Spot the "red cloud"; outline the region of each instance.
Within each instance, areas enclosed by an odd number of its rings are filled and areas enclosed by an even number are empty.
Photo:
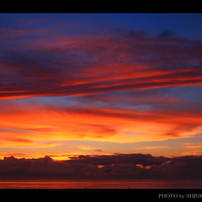
[[[6,141],[13,142],[26,143],[31,143],[34,142],[28,139],[16,138],[10,137],[6,137],[0,136],[0,140],[3,141],[1,140]]]
[[[165,33],[154,37],[149,37],[143,33],[132,31],[128,33],[112,33],[71,37],[63,35],[58,39],[50,39],[47,35],[46,39],[40,39],[37,41],[28,41],[29,45],[29,51],[25,52],[19,48],[17,53],[10,43],[9,51],[4,52],[4,57],[1,57],[0,65],[1,77],[0,97],[4,99],[8,98],[27,97],[44,96],[85,95],[114,91],[158,88],[174,86],[202,85],[202,67],[201,62],[202,42],[192,40],[177,38],[169,34],[169,38]],[[38,41],[41,45],[36,47]],[[4,51],[0,49],[0,52]]]

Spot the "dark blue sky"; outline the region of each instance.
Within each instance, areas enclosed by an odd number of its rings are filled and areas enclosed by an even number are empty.
[[[30,27],[38,29],[49,27],[53,24],[54,28],[58,24],[63,25],[62,29],[66,29],[68,32],[77,33],[89,32],[98,30],[119,29],[142,31],[153,33],[157,33],[163,30],[167,30],[175,32],[181,36],[195,38],[201,38],[202,30],[201,22],[202,20],[202,14],[198,13],[79,13],[44,13],[46,14],[41,13],[37,14],[29,13],[17,13],[13,14],[1,14],[0,21],[0,26],[3,27],[27,28]],[[71,26],[75,27],[73,30]]]

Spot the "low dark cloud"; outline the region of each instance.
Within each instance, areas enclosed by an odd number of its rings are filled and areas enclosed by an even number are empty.
[[[121,164],[142,164],[143,166],[154,165],[158,165],[168,160],[168,158],[162,157],[154,157],[149,154],[115,154],[113,155],[109,155],[91,156],[85,156],[81,155],[77,157],[78,158],[73,160],[68,161],[69,163],[73,162],[74,163],[86,163],[94,165],[102,165]]]
[[[35,159],[17,159],[13,157],[5,157],[4,160],[0,160],[0,179],[7,178],[58,178],[58,177],[70,179],[75,178],[85,178],[89,179],[104,178],[108,179],[113,178],[119,179],[128,178],[175,178],[173,179],[182,178],[202,178],[202,156],[188,156],[168,158],[161,156],[157,157],[147,154],[116,154],[112,155],[100,155],[95,156],[83,155],[71,157],[71,160],[63,161],[56,161],[52,160],[49,156],[43,158]]]
[[[42,178],[45,177],[53,178],[58,177],[77,177],[75,178],[85,176],[87,172],[91,171],[91,166],[87,164],[70,164],[63,162],[61,162],[53,161],[50,157],[46,156],[47,157],[36,159],[17,159],[13,157],[7,157],[0,161],[0,174],[1,178],[10,178],[15,177],[13,178],[40,177]]]

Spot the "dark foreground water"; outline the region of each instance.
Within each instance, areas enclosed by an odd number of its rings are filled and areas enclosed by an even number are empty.
[[[21,181],[17,180],[13,181],[12,180],[6,181],[0,181],[0,189],[202,189],[202,180],[151,180],[147,180],[142,180],[89,180],[43,180],[45,181],[39,180],[27,180]]]

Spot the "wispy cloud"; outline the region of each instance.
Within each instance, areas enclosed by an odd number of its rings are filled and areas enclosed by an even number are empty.
[[[15,135],[16,133],[19,140],[29,139],[34,140],[72,140],[76,139],[105,141],[116,142],[128,142],[149,141],[172,139],[186,137],[190,137],[201,131],[200,130],[201,122],[200,123],[201,113],[187,109],[182,111],[164,110],[155,110],[145,111],[128,109],[112,108],[78,107],[70,107],[53,105],[43,106],[32,105],[24,105],[23,110],[17,107],[19,105],[9,105],[11,106],[4,111],[4,105],[1,105],[1,111],[0,115],[1,125],[9,129],[1,131],[6,135],[7,140],[14,140]],[[2,142],[6,138],[2,136]],[[128,132],[126,134],[126,127]]]
[[[142,149],[140,150],[144,149],[142,150],[147,150],[150,149],[148,150],[153,149],[162,149],[163,147],[163,149],[167,148],[171,148],[167,146],[143,146],[145,147],[133,148],[136,149]]]
[[[139,89],[147,89],[177,86],[201,85],[201,75],[202,69],[200,56],[202,51],[202,42],[200,41],[179,38],[166,31],[154,37],[149,36],[144,33],[133,31],[128,32],[113,32],[105,34],[103,33],[72,37],[63,34],[59,40],[56,36],[48,36],[44,39],[24,41],[29,43],[29,49],[25,52],[19,44],[17,52],[10,42],[12,36],[8,35],[6,39],[8,50],[0,49],[1,79],[1,98],[6,99],[10,98],[44,96],[85,95],[124,90]],[[40,45],[35,45],[40,42]]]

